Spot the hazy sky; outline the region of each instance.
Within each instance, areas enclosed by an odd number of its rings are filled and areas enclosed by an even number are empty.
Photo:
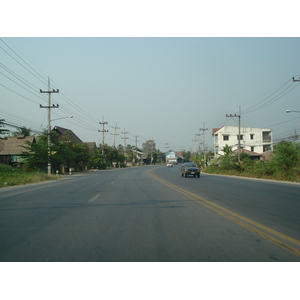
[[[52,104],[59,104],[60,108],[52,109],[51,120],[71,115],[74,119],[63,119],[54,121],[50,124],[72,129],[85,142],[95,142],[99,144],[102,140],[102,127],[98,122],[109,122],[105,127],[105,142],[112,146],[114,126],[121,127],[117,130],[116,145],[124,143],[122,132],[127,131],[127,143],[133,146],[138,135],[138,146],[149,139],[155,139],[158,149],[165,152],[167,143],[170,150],[194,150],[195,144],[194,139],[200,128],[208,129],[205,133],[207,146],[212,146],[212,128],[236,124],[237,119],[226,118],[226,114],[238,114],[241,105],[241,126],[273,129],[274,140],[279,140],[300,132],[300,114],[294,113],[286,114],[285,109],[300,110],[299,98],[300,94],[299,82],[293,82],[291,77],[300,78],[300,38],[86,38],[5,38],[0,39],[0,86],[1,100],[0,117],[11,123],[39,130],[47,127],[47,110],[39,108],[39,104],[47,105],[47,94],[41,94],[38,89],[47,90],[48,75],[51,80],[51,88],[59,89],[60,94],[52,94]]]

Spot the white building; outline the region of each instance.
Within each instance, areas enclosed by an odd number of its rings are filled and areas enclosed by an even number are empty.
[[[178,162],[178,155],[173,150],[169,150],[166,154],[166,163],[170,163],[177,164]]]
[[[266,151],[273,150],[272,133],[272,129],[266,129],[246,127],[240,127],[240,147],[246,150],[258,153],[262,153]],[[219,155],[225,155],[223,150],[226,145],[230,147],[232,151],[238,149],[239,140],[238,137],[239,127],[235,126],[224,126],[220,128],[216,128],[212,130],[212,134],[214,139],[214,153],[215,157]]]

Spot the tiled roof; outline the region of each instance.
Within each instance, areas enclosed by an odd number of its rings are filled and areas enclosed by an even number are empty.
[[[2,150],[0,150],[0,155],[19,155],[23,152],[27,152],[29,151],[21,146],[27,146],[26,142],[33,142],[35,139],[35,137],[31,136],[25,136],[27,137],[22,136],[18,136],[16,137],[8,137],[6,141],[5,139],[3,145],[4,146]]]

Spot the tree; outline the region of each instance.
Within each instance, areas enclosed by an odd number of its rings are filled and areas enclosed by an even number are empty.
[[[13,135],[14,136],[20,135],[29,136],[31,135],[31,129],[29,128],[23,127],[18,128],[18,131],[14,132]]]
[[[1,129],[4,128],[4,124],[2,123],[6,120],[2,119],[0,119],[0,133],[1,135],[4,134],[8,133],[10,131],[7,129]]]
[[[48,144],[47,137],[46,135],[42,135],[37,138],[36,143],[32,142],[26,142],[27,146],[23,147],[29,151],[27,152],[23,152],[22,154],[26,159],[25,168],[28,169],[45,169],[48,163]]]
[[[184,161],[188,161],[186,162],[190,161],[191,156],[191,152],[189,151],[183,151],[183,153]]]
[[[278,170],[282,170],[286,172],[292,171],[295,170],[299,170],[300,164],[300,143],[283,141],[279,143],[274,147],[274,156],[273,163],[277,169]]]
[[[156,142],[155,144],[154,140],[147,140],[146,142],[142,144],[143,150],[143,152],[149,153],[150,152],[156,152]]]

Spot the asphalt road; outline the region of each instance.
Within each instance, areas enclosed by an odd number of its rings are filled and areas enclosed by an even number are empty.
[[[300,185],[296,184],[201,174],[200,178],[181,178],[178,165],[168,169],[164,166],[142,167],[95,172],[68,176],[52,182],[0,189],[0,261],[46,261],[131,262],[171,262],[242,261],[300,261]]]

